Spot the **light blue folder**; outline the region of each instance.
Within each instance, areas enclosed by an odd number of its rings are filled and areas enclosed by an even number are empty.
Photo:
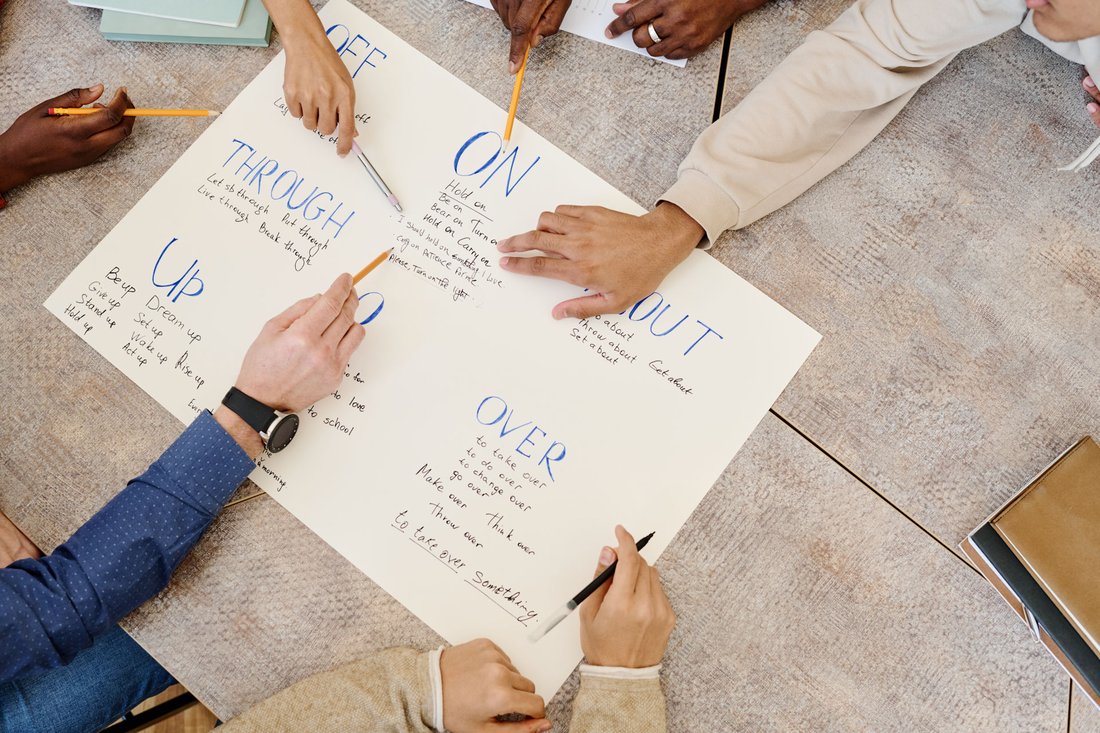
[[[248,0],[239,26],[234,28],[173,20],[107,10],[103,11],[100,27],[101,34],[109,40],[124,41],[254,46],[267,46],[270,40],[271,26],[270,18],[261,0]]]
[[[245,5],[245,0],[69,0],[70,4],[98,8],[166,19],[230,27],[237,27],[242,21],[242,15]]]

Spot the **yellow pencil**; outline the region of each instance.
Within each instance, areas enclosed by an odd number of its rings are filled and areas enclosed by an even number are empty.
[[[220,112],[211,110],[191,109],[159,109],[127,108],[122,115],[128,117],[151,116],[184,116],[188,117],[219,116]],[[82,107],[80,108],[48,108],[48,114],[52,116],[65,115],[89,115],[100,111],[104,108],[92,107]]]
[[[365,276],[387,259],[393,251],[393,247],[381,253],[354,276],[353,281],[353,286],[358,284]]]
[[[525,71],[530,51],[529,46],[520,67],[517,73],[510,105],[505,129],[503,138],[506,147],[510,139],[517,110],[519,98]]]

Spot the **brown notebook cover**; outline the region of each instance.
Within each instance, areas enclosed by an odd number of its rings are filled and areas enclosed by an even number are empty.
[[[1100,657],[1100,446],[1087,437],[1041,474],[993,517],[990,524],[1092,650]]]

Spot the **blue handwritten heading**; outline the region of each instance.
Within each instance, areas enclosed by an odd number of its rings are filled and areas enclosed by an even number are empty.
[[[240,159],[233,173],[237,175],[259,194],[264,195],[274,201],[283,201],[288,211],[302,210],[302,216],[309,221],[315,221],[328,212],[321,229],[326,231],[330,225],[335,227],[334,238],[338,237],[347,223],[352,219],[356,212],[352,209],[341,219],[337,218],[344,207],[343,202],[336,202],[336,208],[330,210],[330,206],[335,200],[334,193],[323,191],[316,184],[308,194],[300,193],[305,191],[304,178],[295,170],[281,167],[279,162],[260,153],[254,147],[239,139],[232,139],[237,146],[221,166],[225,169],[247,149],[247,155]]]
[[[169,249],[177,242],[179,238],[173,237],[163,248],[156,260],[151,273],[151,281],[154,287],[161,288],[168,288],[167,299],[174,303],[182,296],[195,297],[203,292],[205,285],[203,280],[198,277],[200,270],[198,266],[198,259],[194,259],[183,273],[174,280],[170,280],[163,282],[158,282],[158,273],[161,269],[162,262]]]
[[[457,151],[453,164],[454,173],[464,177],[477,176],[490,167],[498,158],[503,150],[503,139],[500,134],[494,131],[483,131],[475,134],[466,140]],[[497,173],[507,164],[504,183],[506,197],[510,195],[523,179],[542,158],[538,155],[523,172],[513,179],[520,148],[515,145],[497,164],[478,187],[483,189]]]
[[[515,412],[502,397],[489,395],[479,403],[475,413],[476,420],[483,426],[500,426],[499,437],[503,439],[514,433],[521,437],[513,450],[521,456],[531,459],[534,455],[529,451],[539,443],[548,444],[535,466],[544,467],[551,481],[555,480],[552,464],[561,462],[566,457],[566,448],[564,444],[555,440],[546,441],[547,433],[530,420],[515,425]],[[531,425],[525,434],[521,431]]]
[[[372,44],[363,36],[357,33],[352,37],[350,29],[342,24],[335,24],[326,29],[326,34],[335,47],[338,55],[343,59],[346,55],[359,58],[362,53],[361,60],[352,75],[353,80],[364,67],[377,68],[377,64],[388,58],[388,54]],[[355,50],[358,43],[359,49]]]

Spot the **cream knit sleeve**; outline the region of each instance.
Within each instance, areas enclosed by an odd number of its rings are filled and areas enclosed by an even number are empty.
[[[979,44],[1021,23],[1026,11],[1025,0],[858,0],[825,30],[814,32],[735,108],[703,132],[679,169],[678,180],[661,199],[679,206],[704,227],[711,243],[727,228],[741,228],[781,207],[851,158],[873,139],[923,85],[945,67],[960,50]]]

